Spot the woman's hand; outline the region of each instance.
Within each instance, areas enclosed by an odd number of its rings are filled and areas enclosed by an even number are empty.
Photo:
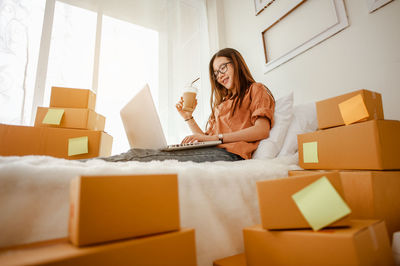
[[[197,99],[195,99],[195,101],[193,111],[184,111],[183,108],[183,101],[184,103],[183,97],[181,97],[179,102],[176,104],[176,108],[179,113],[182,117],[182,118],[186,120],[187,119],[191,118],[194,111],[197,105]]]
[[[184,144],[189,143],[200,142],[209,141],[213,141],[218,140],[218,136],[217,135],[213,135],[197,134],[193,134],[195,135],[190,135],[185,137],[182,141],[181,143]]]

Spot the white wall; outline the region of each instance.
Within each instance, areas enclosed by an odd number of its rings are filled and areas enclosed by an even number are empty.
[[[219,31],[219,40],[225,41],[217,48],[232,47],[241,52],[248,64],[256,80],[265,83],[278,98],[293,89],[295,95],[295,104],[317,101],[358,89],[366,89],[381,92],[383,99],[385,118],[400,120],[400,110],[398,106],[400,99],[400,1],[395,0],[372,13],[368,12],[367,0],[346,0],[345,4],[350,25],[342,31],[280,66],[265,74],[263,70],[264,56],[261,33],[272,21],[277,10],[274,6],[280,1],[273,3],[256,17],[254,10],[254,0],[223,0],[218,13],[223,14],[224,19],[223,24],[224,30]],[[292,23],[290,14],[284,19]],[[301,7],[307,8],[306,3]],[[215,0],[209,0],[210,4]]]

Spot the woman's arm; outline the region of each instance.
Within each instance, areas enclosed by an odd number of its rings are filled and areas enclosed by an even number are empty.
[[[193,134],[203,134],[204,136],[204,133],[198,125],[193,117],[191,118],[190,118],[186,121],[189,127]]]
[[[267,118],[259,117],[255,122],[254,126],[240,130],[235,132],[223,134],[223,142],[225,143],[236,142],[240,141],[251,142],[267,138],[269,136],[270,128],[270,122]],[[203,133],[197,133],[190,136],[185,137],[182,143],[189,143],[197,141],[210,141],[219,139],[218,135],[206,135]]]
[[[257,141],[269,137],[270,129],[270,122],[267,118],[261,117],[255,121],[255,125],[235,132],[223,134],[223,142],[226,143],[242,141],[249,142]]]
[[[183,108],[183,97],[181,97],[179,101],[176,105],[176,108],[178,112],[187,123],[189,127],[193,134],[204,134],[204,133],[200,128],[196,122],[193,117],[193,112],[197,106],[197,99],[195,99],[195,103],[192,111],[184,111]]]

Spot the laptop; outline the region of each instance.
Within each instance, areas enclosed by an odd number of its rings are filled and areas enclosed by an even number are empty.
[[[215,141],[199,142],[184,144],[167,145],[167,143],[155,105],[148,84],[147,84],[120,110],[120,114],[131,149],[132,148],[151,149],[159,149],[167,151],[200,148],[214,146],[221,144],[221,141]]]

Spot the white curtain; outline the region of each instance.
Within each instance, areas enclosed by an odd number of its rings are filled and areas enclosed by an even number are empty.
[[[194,114],[195,119],[201,128],[204,129],[210,113],[209,101],[210,95],[210,87],[208,71],[208,64],[210,56],[206,4],[206,0],[172,0],[167,2],[166,10],[165,27],[161,30],[160,47],[161,51],[160,78],[160,117],[169,143],[179,143],[183,137],[191,133],[188,127],[175,109],[175,105],[182,94],[183,88],[199,76],[201,78],[196,84],[199,90],[198,97],[198,106]]]

